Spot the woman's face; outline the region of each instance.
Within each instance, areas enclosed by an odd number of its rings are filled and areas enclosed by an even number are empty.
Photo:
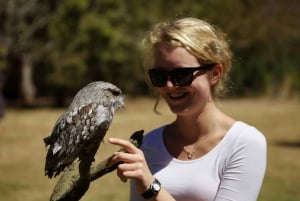
[[[172,112],[178,115],[187,115],[196,112],[201,112],[208,101],[211,100],[210,84],[209,83],[207,73],[200,71],[195,71],[192,83],[188,86],[174,86],[169,78],[165,86],[157,88],[160,95],[165,99],[169,106]],[[173,70],[177,68],[198,67],[202,65],[198,60],[183,47],[174,47],[167,43],[162,43],[159,47],[156,53],[155,58],[155,66],[158,68],[169,71]]]

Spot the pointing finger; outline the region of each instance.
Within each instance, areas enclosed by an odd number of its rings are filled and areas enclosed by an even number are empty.
[[[129,141],[117,138],[110,138],[108,139],[111,144],[117,145],[123,148],[129,153],[135,153],[139,152],[139,149],[134,145],[130,142]]]

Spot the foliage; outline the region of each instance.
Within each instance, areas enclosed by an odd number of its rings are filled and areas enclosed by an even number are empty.
[[[150,1],[130,0],[69,0],[55,1],[33,0],[28,1],[0,0],[0,48],[8,55],[14,52],[22,52],[29,53],[34,57],[35,71],[34,79],[40,96],[51,95],[66,97],[74,94],[77,89],[88,82],[96,80],[105,80],[120,86],[126,93],[135,94],[147,94],[148,90],[144,82],[142,66],[141,43],[142,38],[151,25],[159,21],[180,17],[196,17],[205,19],[221,28],[228,36],[234,55],[232,75],[232,95],[240,96],[245,95],[260,95],[266,93],[273,96],[278,96],[284,94],[288,96],[300,93],[299,66],[300,60],[297,55],[300,47],[300,25],[298,21],[299,17],[300,2],[296,0],[291,0],[287,3],[283,0],[274,1],[270,0],[230,0],[226,1],[216,0],[194,0],[164,1],[156,0]],[[13,13],[8,12],[9,2],[19,3],[23,9],[29,9],[25,18],[20,9],[15,8]],[[1,66],[5,66],[5,57],[0,55]],[[17,67],[9,65],[8,69]]]

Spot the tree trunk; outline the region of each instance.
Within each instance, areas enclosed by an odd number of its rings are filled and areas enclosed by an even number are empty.
[[[21,79],[21,86],[23,99],[26,106],[33,106],[36,94],[36,89],[33,82],[33,71],[32,60],[30,56],[25,54],[22,56],[22,60]]]

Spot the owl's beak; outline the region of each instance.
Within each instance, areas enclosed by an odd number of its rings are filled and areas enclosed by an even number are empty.
[[[118,100],[114,102],[114,107],[115,111],[119,111],[118,110],[125,107],[125,101],[124,103],[125,95],[121,95],[123,96],[120,96]]]

